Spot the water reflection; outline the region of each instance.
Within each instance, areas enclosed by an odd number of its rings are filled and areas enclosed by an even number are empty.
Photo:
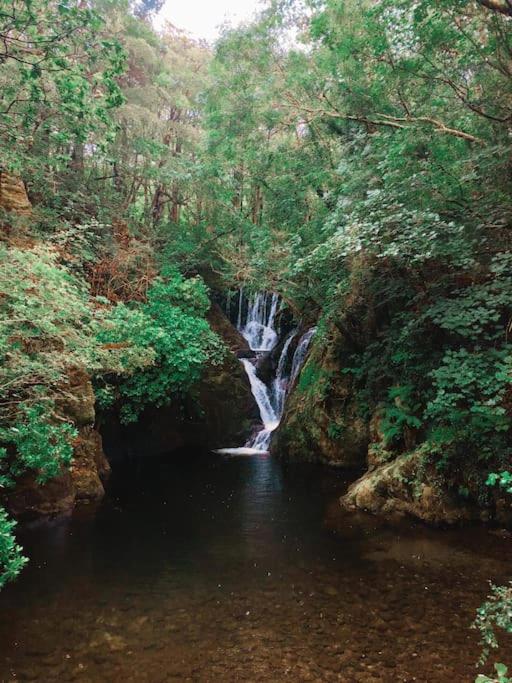
[[[77,681],[295,681],[399,681],[458,682],[475,680],[476,636],[468,627],[487,590],[487,580],[504,581],[509,577],[510,542],[481,530],[436,532],[406,523],[397,529],[371,517],[344,515],[335,501],[345,485],[342,473],[320,467],[285,464],[267,456],[229,457],[188,453],[157,461],[140,461],[114,474],[107,499],[96,508],[84,507],[70,519],[26,529],[22,538],[33,561],[20,580],[0,596],[0,680]]]

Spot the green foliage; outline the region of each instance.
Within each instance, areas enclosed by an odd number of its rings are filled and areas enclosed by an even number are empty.
[[[478,675],[476,679],[475,683],[510,683],[512,680],[512,678],[508,677],[508,669],[505,665],[497,662],[494,666],[496,673],[492,678],[482,674]]]
[[[2,26],[3,44],[2,67],[0,74],[0,98],[3,120],[0,130],[0,143],[4,167],[18,171],[29,166],[28,159],[37,165],[43,160],[39,155],[43,146],[47,164],[58,166],[72,155],[71,147],[65,150],[66,145],[79,145],[89,141],[101,144],[112,122],[108,111],[120,105],[123,99],[117,80],[122,71],[124,54],[118,42],[105,33],[105,22],[92,6],[71,0],[61,2],[34,0],[14,0],[1,2],[0,22]],[[48,155],[50,145],[53,154]]]
[[[503,471],[499,473],[490,473],[485,483],[489,486],[498,486],[503,489],[508,493],[512,493],[512,473],[508,471]]]
[[[222,342],[212,331],[203,316],[209,306],[206,287],[199,278],[185,279],[174,269],[157,279],[148,292],[148,298],[146,303],[130,307],[119,303],[112,311],[109,327],[99,333],[99,342],[109,345],[130,345],[152,355],[152,363],[141,371],[122,368],[129,375],[118,384],[116,393],[112,386],[98,384],[97,394],[103,406],[112,404],[115,396],[121,403],[120,413],[123,421],[129,422],[136,420],[141,411],[149,405],[164,405],[188,392],[199,379],[206,365],[220,361],[225,351]]]
[[[0,384],[4,392],[0,418],[10,422],[23,402],[58,397],[70,367],[84,367],[91,372],[121,371],[126,366],[140,367],[147,363],[147,354],[139,350],[137,358],[129,349],[104,349],[97,344],[96,336],[106,323],[107,309],[91,298],[87,283],[60,263],[57,250],[39,245],[30,249],[22,249],[0,245]]]
[[[502,350],[492,349],[469,351],[463,348],[446,352],[439,367],[432,371],[433,385],[436,393],[425,409],[425,417],[433,419],[440,429],[433,429],[432,436],[433,441],[457,439],[462,442],[472,441],[478,444],[482,452],[492,455],[499,441],[499,433],[507,433],[511,426],[511,418],[503,404],[506,392],[512,380],[510,347],[505,346]]]
[[[43,483],[56,476],[61,472],[62,468],[70,464],[73,453],[73,441],[77,436],[78,432],[71,424],[64,422],[51,422],[55,415],[54,406],[44,403],[35,403],[22,406],[19,416],[13,426],[0,430],[0,441],[15,448],[16,457],[8,467],[8,476],[5,472],[1,475],[3,482],[13,484],[17,476],[28,470],[36,471],[38,483]],[[3,457],[4,462],[10,459]]]
[[[94,344],[95,312],[89,301],[87,288],[84,282],[71,275],[68,270],[60,265],[55,251],[42,246],[24,250],[0,245],[0,385],[3,391],[3,399],[0,411],[0,421],[6,425],[13,424],[22,405],[56,397],[70,367],[93,366],[97,364]]]
[[[327,433],[330,439],[334,441],[342,441],[346,428],[344,424],[339,422],[330,422],[327,427]]]
[[[404,431],[406,428],[417,429],[422,426],[422,421],[417,415],[422,405],[413,397],[414,388],[410,385],[391,387],[388,393],[389,399],[393,400],[392,404],[386,404],[383,411],[381,427],[384,438],[384,445],[387,447],[396,441],[404,438]]]
[[[309,395],[309,397],[315,397],[313,403],[317,401],[321,402],[325,397],[329,384],[329,374],[316,362],[314,358],[310,358],[304,366],[299,376],[297,387],[297,392]]]
[[[512,587],[510,584],[505,586],[496,586],[491,584],[491,592],[487,600],[477,611],[477,615],[473,627],[480,631],[481,638],[482,652],[480,663],[485,663],[492,649],[497,649],[499,645],[496,628],[507,633],[512,633]],[[501,671],[505,674],[506,670]]]
[[[5,510],[0,506],[0,590],[8,581],[12,581],[21,571],[27,560],[22,554],[22,549],[16,544],[13,532],[16,525],[15,521],[9,519]]]

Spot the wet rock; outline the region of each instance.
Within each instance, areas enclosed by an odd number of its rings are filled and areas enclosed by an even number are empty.
[[[259,412],[250,388],[249,381],[241,363],[233,352],[227,351],[222,364],[206,368],[202,378],[183,402],[172,401],[169,405],[144,411],[135,425],[122,426],[115,414],[104,415],[102,430],[106,451],[112,460],[134,457],[142,454],[146,456],[160,456],[187,446],[206,448],[235,447],[243,444],[251,431],[254,421],[259,419]],[[220,334],[231,349],[239,348],[241,354],[248,345],[222,312],[219,306],[214,305],[209,318],[212,328]]]
[[[350,510],[365,510],[376,514],[388,516],[409,515],[432,524],[453,524],[480,518],[480,510],[462,502],[443,486],[425,465],[424,457],[420,450],[410,453],[401,455],[391,462],[382,465],[368,472],[351,486],[346,495],[341,498],[342,506]]]
[[[42,516],[52,516],[70,513],[74,506],[76,498],[76,491],[69,471],[65,471],[62,475],[51,480],[44,484],[39,484],[36,479],[36,474],[32,472],[22,475],[17,482],[15,489],[6,496],[6,505],[12,515],[19,519],[30,520]]]
[[[100,499],[104,494],[103,484],[110,472],[110,467],[103,451],[101,435],[93,426],[95,418],[95,398],[90,378],[84,370],[71,367],[61,388],[61,397],[56,404],[61,415],[72,422],[78,429],[78,435],[74,445],[74,454],[72,463],[69,469],[63,469],[61,475],[43,484],[38,483],[36,472],[27,472],[17,481],[15,489],[7,495],[7,506],[12,514],[21,519],[32,519],[39,516],[55,516],[69,513],[77,501],[88,501]]]
[[[354,395],[351,376],[343,373],[343,366],[349,355],[348,344],[344,355],[339,346],[344,344],[339,336],[334,335],[335,341],[326,345],[322,339],[313,340],[311,351],[302,370],[301,375],[289,395],[282,421],[275,434],[272,447],[273,453],[294,459],[318,462],[349,468],[359,467],[365,464],[369,441],[369,425],[358,415],[358,408]]]
[[[247,357],[239,354],[247,354],[254,355],[249,346],[246,340],[243,336],[230,321],[217,303],[213,302],[207,316],[210,326],[224,341],[232,353],[241,357]]]
[[[265,383],[269,386],[274,376],[275,371],[273,357],[272,359],[272,354],[268,352],[260,353],[259,352],[256,364],[256,373],[259,379]]]

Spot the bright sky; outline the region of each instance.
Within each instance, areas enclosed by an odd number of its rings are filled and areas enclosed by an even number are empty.
[[[197,38],[203,38],[211,42],[219,36],[218,27],[227,20],[230,24],[235,25],[245,20],[250,19],[261,4],[259,0],[166,0],[157,20],[157,25],[161,25],[165,20],[169,20],[174,25],[187,31]]]

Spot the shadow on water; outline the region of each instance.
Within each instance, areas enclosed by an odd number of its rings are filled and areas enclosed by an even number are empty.
[[[114,471],[106,499],[99,505],[80,508],[72,517],[24,530],[20,536],[32,561],[18,582],[1,595],[0,679],[48,681],[315,681],[474,681],[478,647],[476,634],[469,629],[476,608],[486,595],[488,579],[502,583],[509,578],[510,541],[482,529],[434,531],[408,523],[392,527],[368,516],[343,514],[336,500],[347,484],[347,474],[320,466],[286,464],[265,454],[235,457],[190,452],[125,464]]]

